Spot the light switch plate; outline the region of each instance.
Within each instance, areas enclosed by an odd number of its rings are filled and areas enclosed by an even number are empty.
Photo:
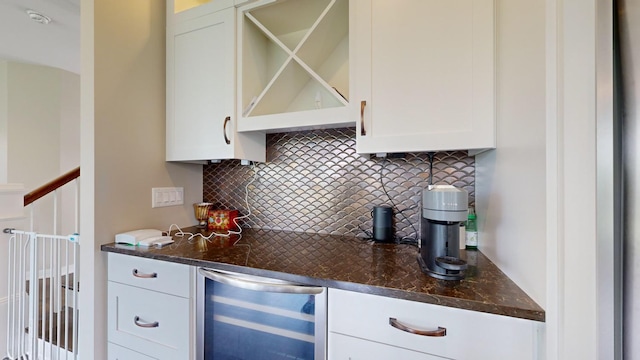
[[[184,204],[184,187],[162,187],[160,188],[152,188],[152,208],[181,205]]]

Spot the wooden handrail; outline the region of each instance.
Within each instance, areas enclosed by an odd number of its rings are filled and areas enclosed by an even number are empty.
[[[30,204],[44,196],[58,189],[64,185],[76,179],[80,176],[80,167],[77,167],[44,185],[24,195],[24,207]]]

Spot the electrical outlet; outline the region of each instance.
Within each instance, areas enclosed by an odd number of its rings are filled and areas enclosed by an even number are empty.
[[[181,205],[184,204],[184,187],[163,187],[161,188],[152,188],[152,208]]]

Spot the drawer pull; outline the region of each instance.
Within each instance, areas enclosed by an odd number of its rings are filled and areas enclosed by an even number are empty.
[[[157,273],[145,274],[139,273],[137,269],[133,269],[132,272],[133,276],[140,278],[157,278]]]
[[[140,317],[135,315],[134,320],[135,325],[136,325],[143,328],[154,328],[159,327],[159,322],[148,323],[144,323],[140,322]]]
[[[436,337],[442,337],[446,336],[446,328],[440,327],[436,330],[421,330],[412,328],[400,322],[395,318],[389,318],[389,324],[394,327],[400,330],[414,334],[423,336]]]

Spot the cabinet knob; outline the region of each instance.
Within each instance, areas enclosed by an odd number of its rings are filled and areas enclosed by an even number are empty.
[[[361,128],[360,130],[361,136],[366,136],[366,132],[364,118],[364,112],[366,105],[366,101],[362,99],[361,104],[360,116],[361,118]]]
[[[395,318],[389,318],[389,324],[394,327],[400,330],[414,334],[423,336],[436,337],[442,337],[446,336],[446,328],[438,327],[437,330],[422,330],[413,328],[406,325],[400,322]]]
[[[227,136],[227,125],[230,120],[231,120],[229,115],[224,119],[223,128],[223,134],[225,143],[228,145],[230,144],[230,140]]]

